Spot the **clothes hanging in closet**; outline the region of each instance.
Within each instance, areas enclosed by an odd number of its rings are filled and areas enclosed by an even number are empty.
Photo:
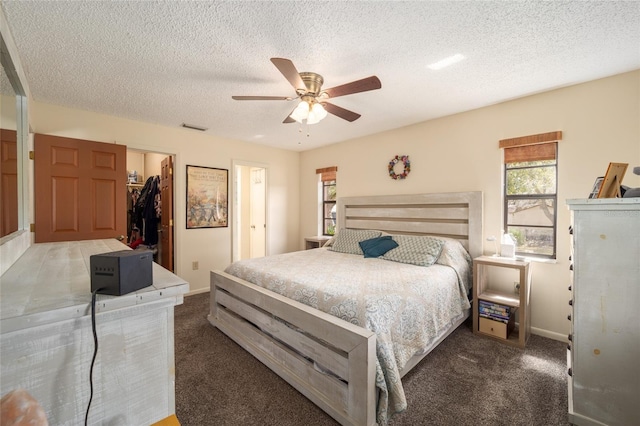
[[[139,231],[134,221],[134,211],[136,207],[136,204],[140,195],[140,188],[130,188],[127,192],[127,242],[131,243],[137,239],[139,234]]]
[[[134,222],[133,226],[139,229],[143,244],[150,246],[155,246],[158,242],[158,223],[161,217],[160,196],[160,176],[153,176],[148,178],[144,186],[141,191],[137,201],[134,206],[132,215]]]

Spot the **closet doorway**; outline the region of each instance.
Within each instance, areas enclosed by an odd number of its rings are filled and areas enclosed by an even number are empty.
[[[154,252],[154,261],[170,271],[174,272],[174,203],[174,190],[173,171],[174,157],[169,154],[127,149],[127,171],[128,175],[127,186],[127,241],[131,248],[141,244],[148,245]]]
[[[232,261],[267,256],[267,230],[266,226],[268,198],[267,193],[267,181],[268,169],[265,164],[233,161],[233,186],[232,190],[234,202],[233,217],[233,242]]]

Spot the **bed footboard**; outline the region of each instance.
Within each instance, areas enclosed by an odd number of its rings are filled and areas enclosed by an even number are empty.
[[[376,411],[375,375],[376,355],[375,334],[370,331],[220,271],[212,271],[211,276],[210,312],[208,320],[340,423],[344,425],[375,425]]]

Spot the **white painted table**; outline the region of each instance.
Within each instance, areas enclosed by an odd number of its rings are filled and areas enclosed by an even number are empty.
[[[45,410],[50,425],[74,425],[83,424],[90,393],[89,372],[94,349],[90,309],[91,299],[89,261],[90,255],[126,249],[125,245],[115,239],[34,244],[0,278],[0,396],[16,388],[24,388],[37,399]],[[183,302],[183,295],[190,289],[187,282],[153,262],[153,285],[123,296],[97,295],[96,320],[99,348],[93,373],[94,392],[89,419],[89,424],[120,425],[148,425],[175,413],[174,314],[174,306]]]

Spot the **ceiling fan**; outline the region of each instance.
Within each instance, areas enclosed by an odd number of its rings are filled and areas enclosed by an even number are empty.
[[[311,72],[298,72],[292,61],[284,58],[270,58],[272,62],[296,90],[296,96],[231,96],[235,100],[285,100],[289,101],[300,98],[300,102],[296,107],[285,119],[282,123],[305,122],[309,124],[316,124],[330,113],[350,122],[357,120],[361,115],[328,102],[328,99],[382,88],[381,83],[377,76],[372,76],[338,86],[323,90],[321,85],[325,82],[321,75]]]

